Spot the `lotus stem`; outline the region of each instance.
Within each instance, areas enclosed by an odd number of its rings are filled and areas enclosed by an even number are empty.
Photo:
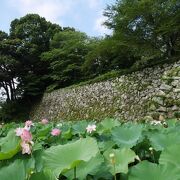
[[[76,180],[76,165],[74,168],[74,180]]]
[[[113,164],[114,174],[114,180],[117,180],[116,176],[115,165],[116,164]]]

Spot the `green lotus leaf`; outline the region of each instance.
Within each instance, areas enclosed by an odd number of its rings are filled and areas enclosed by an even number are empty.
[[[150,142],[152,147],[157,151],[161,151],[168,147],[172,145],[172,143],[175,144],[180,144],[180,134],[177,132],[170,133],[168,134],[157,132],[156,133],[152,133],[149,137]]]
[[[98,142],[98,146],[100,150],[100,151],[104,151],[112,148],[115,144],[113,141],[100,141],[102,142]]]
[[[66,130],[68,131],[63,131],[62,129],[62,132],[61,137],[65,139],[67,139],[67,140],[72,138],[72,134],[71,129]]]
[[[34,157],[29,156],[25,156],[25,158],[23,155],[21,161],[23,162],[26,174],[30,174],[32,170],[33,171],[35,168],[35,162],[36,164]]]
[[[42,171],[43,167],[43,162],[42,155],[44,151],[43,150],[39,150],[34,152],[33,151],[33,156],[35,160],[35,166],[36,172],[38,172]]]
[[[180,178],[180,173],[172,167],[170,165],[169,167],[155,164],[147,161],[142,161],[142,162],[131,168],[129,175],[129,176],[128,180],[179,180]]]
[[[135,161],[135,159],[137,156],[135,153],[135,152],[128,148],[123,148],[121,149],[112,149],[105,151],[104,155],[106,160],[106,162],[108,166],[110,169],[111,174],[114,174],[114,166],[111,161],[110,154],[114,154],[115,166],[115,173],[127,173],[128,171],[128,164]]]
[[[45,137],[50,134],[52,127],[50,126],[42,126],[44,127],[40,127],[42,128],[37,131],[37,136],[38,138],[43,137]]]
[[[88,137],[89,138],[80,139],[75,142],[64,145],[60,145],[52,147],[46,150],[43,156],[44,162],[44,167],[53,171],[56,176],[58,176],[61,172],[65,172],[70,169],[75,167],[82,161],[89,161],[92,157],[96,156],[97,152],[99,151],[96,140],[92,138]]]
[[[142,126],[141,126],[135,125],[137,126],[132,126],[126,127],[122,126],[116,127],[112,129],[112,138],[115,143],[120,147],[125,147],[130,148],[136,145],[138,141],[142,138]]]
[[[82,180],[86,179],[86,177],[88,174],[93,175],[97,172],[97,170],[101,169],[101,165],[104,161],[104,160],[103,156],[99,153],[94,157],[92,158],[88,161],[87,162],[83,161],[78,165],[77,164],[76,171],[76,178],[78,178],[78,180]],[[74,172],[71,168],[71,170],[65,173],[64,175],[69,179],[73,179],[74,177]]]
[[[0,139],[0,160],[9,159],[11,158],[20,151],[20,138],[15,135],[15,131],[13,130],[12,130],[8,132],[7,136]]]
[[[100,169],[96,169],[96,172],[94,172],[93,180],[108,180],[113,179],[113,175],[109,172],[109,168],[108,168],[106,163],[104,163],[106,162],[102,163]]]
[[[175,145],[168,147],[162,152],[160,156],[159,163],[163,165],[172,166],[173,168],[173,165],[176,170],[180,172],[180,144],[175,144]]]
[[[45,171],[37,173],[31,175],[30,179],[28,180],[57,180],[57,178],[49,171]]]
[[[17,180],[23,180],[27,179],[25,178],[26,176],[25,169],[23,161],[19,160],[17,160],[15,161],[11,164],[2,168],[1,167],[0,174],[0,179],[3,180],[12,180],[10,179]]]
[[[72,133],[75,134],[84,134],[86,131],[86,127],[88,126],[88,122],[84,120],[82,121],[80,121],[74,124],[73,123],[72,129]]]
[[[98,129],[98,133],[101,134],[109,131],[113,128],[120,125],[120,122],[118,120],[114,119],[106,119],[104,120],[99,124]]]

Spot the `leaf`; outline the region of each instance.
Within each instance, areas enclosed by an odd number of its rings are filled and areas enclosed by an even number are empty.
[[[128,171],[128,164],[132,162],[134,162],[134,161],[137,156],[135,153],[135,152],[128,148],[125,148],[121,149],[113,149],[105,151],[104,155],[106,159],[106,161],[110,169],[111,174],[114,174],[114,166],[111,162],[111,158],[108,156],[113,153],[115,155],[114,160],[115,158],[115,172],[118,173],[127,173]]]
[[[141,137],[142,129],[142,128],[143,127],[135,125],[137,126],[132,126],[126,127],[122,126],[116,127],[112,129],[112,138],[115,143],[120,147],[125,147],[130,148],[136,145],[136,144],[140,139],[142,136]]]
[[[113,141],[100,141],[102,142],[98,142],[98,146],[100,150],[100,151],[104,151],[112,148],[115,144]]]
[[[118,120],[114,119],[106,119],[102,121],[99,125],[98,129],[98,133],[101,134],[109,131],[113,128],[120,125],[120,122]]]
[[[174,166],[174,168],[178,170],[180,173],[180,144],[177,145],[176,143],[175,145],[168,147],[161,153],[159,161],[160,164],[170,166]]]
[[[40,128],[42,129],[38,129],[37,133],[37,137],[40,138],[41,137],[45,137],[50,134],[50,132],[52,128],[51,126],[44,126],[42,127]]]
[[[80,180],[84,180],[88,174],[93,175],[96,173],[97,169],[101,169],[101,165],[104,161],[104,160],[103,156],[99,153],[94,157],[90,159],[90,160],[86,162],[82,161],[78,166],[77,164],[76,171],[76,178],[78,178]],[[74,172],[75,171],[72,170],[68,171],[68,172],[64,174],[68,179],[73,179],[74,177]]]
[[[82,161],[88,161],[97,154],[98,150],[99,151],[96,140],[95,140],[92,138],[84,138],[86,139],[81,139],[69,144],[64,145],[60,145],[52,147],[46,150],[44,156],[43,155],[45,169],[46,168],[52,170],[57,177],[61,172],[65,172],[70,169],[75,167]]]
[[[128,179],[131,180],[179,180],[180,176],[179,172],[177,172],[174,168],[170,167],[167,168],[167,167],[159,165],[146,161],[142,161],[142,162],[131,168],[130,173],[128,174],[130,174]]]
[[[12,180],[10,179],[17,180],[25,180],[26,175],[25,173],[25,169],[23,161],[19,160],[14,161],[12,164],[11,164],[8,166],[4,166],[6,167],[1,168],[0,173],[0,179],[5,180]]]
[[[39,150],[34,152],[33,151],[33,156],[35,160],[35,166],[36,172],[40,172],[43,168],[43,162],[42,158],[43,150]]]
[[[88,122],[84,120],[82,121],[80,121],[76,123],[72,126],[73,132],[73,134],[84,134],[86,131],[86,127],[88,126]]]
[[[63,131],[62,129],[62,132],[61,137],[68,140],[68,139],[72,139],[72,134],[71,129],[66,130],[68,131]]]
[[[180,144],[180,137],[179,133],[175,132],[167,134],[158,132],[156,133],[154,133],[149,136],[149,139],[152,146],[156,151],[161,151],[168,147],[172,145],[172,141],[174,144],[178,144],[176,143]]]
[[[16,136],[14,130],[13,130],[9,131],[9,132],[6,137],[0,139],[0,160],[9,159],[11,158],[20,151],[20,138]]]
[[[33,174],[32,175],[29,180],[57,180],[57,178],[49,171],[45,171],[41,172]]]
[[[21,161],[23,162],[26,174],[30,174],[33,169],[34,171],[35,165],[35,159],[34,158],[30,156],[26,156],[25,158],[23,155]]]
[[[94,180],[98,180],[103,179],[104,180],[108,180],[112,179],[113,176],[112,175],[109,171],[109,168],[108,168],[106,163],[105,162],[101,164],[101,166],[100,170],[98,169],[96,169],[96,172],[94,174]]]

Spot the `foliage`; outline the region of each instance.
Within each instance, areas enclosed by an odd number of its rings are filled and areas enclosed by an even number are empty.
[[[7,166],[1,168],[0,175],[0,177],[4,180],[8,180],[12,178],[12,176],[14,180],[22,180],[26,179],[25,168],[23,162],[18,160],[15,160],[14,162]]]
[[[150,162],[144,161],[142,161],[142,162],[132,168],[129,179],[132,180],[141,180],[145,179],[150,180],[154,179],[163,180],[171,180],[172,178],[178,180],[180,177],[178,172],[177,169],[174,169],[170,167],[168,168],[165,166],[158,165]]]
[[[65,172],[69,170],[70,169],[72,169],[77,166],[82,162],[86,162],[88,161],[97,154],[98,150],[97,144],[95,140],[88,138],[84,138],[86,139],[82,139],[75,141],[77,142],[66,144],[68,145],[61,145],[54,147],[52,147],[45,151],[45,153],[43,157],[44,161],[44,167],[51,170],[55,175],[57,178],[59,174],[60,173]],[[91,152],[90,150],[91,148]]]
[[[121,126],[123,127],[117,127],[112,130],[112,138],[115,143],[120,147],[127,147],[131,148],[139,142],[141,138],[142,128],[141,126],[135,126],[125,127]]]
[[[31,109],[32,102],[29,102],[28,99],[19,99],[15,101],[9,101],[1,103],[0,116],[0,121],[5,122],[16,121],[18,122],[23,121],[23,120],[28,118],[30,109]],[[34,102],[36,101],[31,100]]]
[[[168,140],[167,146],[162,146],[162,136],[168,139],[171,137],[177,137],[180,135],[180,122],[175,119],[169,120],[166,121],[166,127],[162,125],[153,125],[148,123],[144,124],[130,123],[122,123],[112,119],[106,119],[99,123],[83,121],[75,122],[48,123],[44,124],[41,122],[34,122],[34,126],[29,120],[25,124],[25,129],[30,122],[30,133],[32,133],[34,145],[32,147],[31,155],[22,154],[19,144],[21,140],[15,133],[15,129],[24,125],[14,123],[1,125],[0,132],[1,137],[0,140],[0,155],[1,159],[0,166],[0,174],[3,179],[10,179],[12,176],[18,179],[28,179],[32,180],[41,179],[48,179],[52,180],[59,179],[75,179],[77,178],[81,180],[86,179],[113,179],[113,176],[117,178],[136,180],[153,179],[160,179],[167,180],[171,179],[176,180],[180,178],[179,174],[180,166],[179,139],[175,138],[171,141]],[[61,133],[59,136],[53,136],[51,132],[53,128],[58,128]],[[87,126],[94,124],[96,127],[93,132],[87,132]],[[119,137],[120,141],[116,141]],[[152,140],[156,138],[158,140]]]
[[[11,158],[20,151],[20,139],[19,141],[18,137],[15,136],[15,132],[11,131],[9,131],[6,137],[2,138],[1,137],[0,148],[1,149],[0,156],[0,160],[9,159]]]
[[[105,23],[108,27],[114,30],[114,37],[119,40],[121,44],[124,44],[134,52],[134,55],[138,55],[143,59],[156,59],[162,57],[166,58],[170,58],[174,56],[178,56],[179,52],[178,48],[179,46],[179,27],[180,29],[179,22],[179,4],[178,0],[161,0],[163,1],[147,0],[138,1],[134,0],[132,1],[126,0],[118,0],[114,5],[108,6],[104,14],[108,19]]]
[[[123,148],[121,149],[110,149],[104,152],[104,155],[106,159],[108,165],[110,169],[111,174],[113,174],[114,172],[114,167],[112,166],[115,166],[115,170],[115,174],[120,173],[125,173],[125,175],[128,171],[128,164],[129,164],[135,161],[136,155],[131,149],[127,148]],[[113,164],[111,159],[110,154],[113,154],[114,155],[115,163]]]
[[[55,85],[54,88],[62,87],[70,85],[77,82],[82,79],[83,73],[82,75],[81,67],[84,62],[85,55],[87,54],[89,47],[89,40],[85,33],[80,32],[78,31],[66,30],[55,34],[51,42],[51,50],[42,54],[41,57],[42,61],[47,62],[49,63],[50,77]]]
[[[93,47],[86,56],[85,58],[85,62],[83,65],[83,70],[84,70],[86,74],[90,75],[92,77],[114,70],[124,69],[128,68],[132,66],[136,60],[132,53],[125,45],[121,45],[117,39],[112,37],[107,37],[103,39],[95,42]]]

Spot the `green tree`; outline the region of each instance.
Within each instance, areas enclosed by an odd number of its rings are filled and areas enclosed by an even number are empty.
[[[16,67],[18,66],[18,62],[10,56],[5,56],[1,55],[0,58],[0,87],[4,89],[5,93],[6,96],[8,101],[13,100],[11,101],[16,100],[17,95],[18,95],[16,91],[17,90],[16,87]]]
[[[122,44],[124,44],[130,48],[134,53],[134,55],[140,56],[143,59],[155,59],[163,57],[168,59],[179,55],[180,27],[180,13],[179,11],[180,5],[178,0],[121,0],[117,0],[115,5],[108,6],[104,14],[108,19],[105,24],[110,28],[114,30],[113,36]]]
[[[19,19],[15,19],[11,24],[10,33],[10,39],[16,39],[20,40],[20,43],[16,50],[17,56],[21,66],[21,70],[18,73],[18,81],[19,83],[18,88],[22,91],[24,96],[34,96],[41,95],[45,90],[47,85],[50,84],[48,74],[49,73],[48,68],[49,64],[47,63],[49,62],[41,61],[40,56],[44,51],[48,51],[50,46],[50,42],[55,33],[59,32],[62,30],[60,26],[46,21],[45,19],[36,14],[29,14]]]
[[[17,45],[18,43],[14,41],[9,41],[8,33],[7,35],[6,33],[1,31],[0,34],[0,88],[2,88],[3,94],[4,95],[7,97],[7,101],[11,101],[16,100],[17,95],[18,97],[17,91],[17,87],[16,83],[17,79],[17,71],[19,64],[17,60],[15,59],[14,54],[15,56],[14,49],[15,51],[14,45]]]
[[[41,55],[41,59],[46,62],[50,63],[50,75],[54,83],[53,84],[53,88],[63,87],[77,82],[82,78],[81,67],[84,62],[84,58],[88,51],[89,44],[89,40],[86,34],[78,31],[76,31],[69,29],[65,29],[65,30],[56,34],[53,38],[51,42],[51,50],[48,52],[46,52]]]
[[[97,75],[105,73],[109,71],[115,70],[124,69],[131,67],[136,60],[136,59],[133,55],[133,54],[129,49],[128,47],[120,43],[119,42],[118,40],[113,37],[105,37],[107,38],[97,40],[93,42],[92,43],[91,45],[92,47],[87,55],[86,55],[84,64],[83,65],[83,70],[88,76],[93,77],[97,76]]]

